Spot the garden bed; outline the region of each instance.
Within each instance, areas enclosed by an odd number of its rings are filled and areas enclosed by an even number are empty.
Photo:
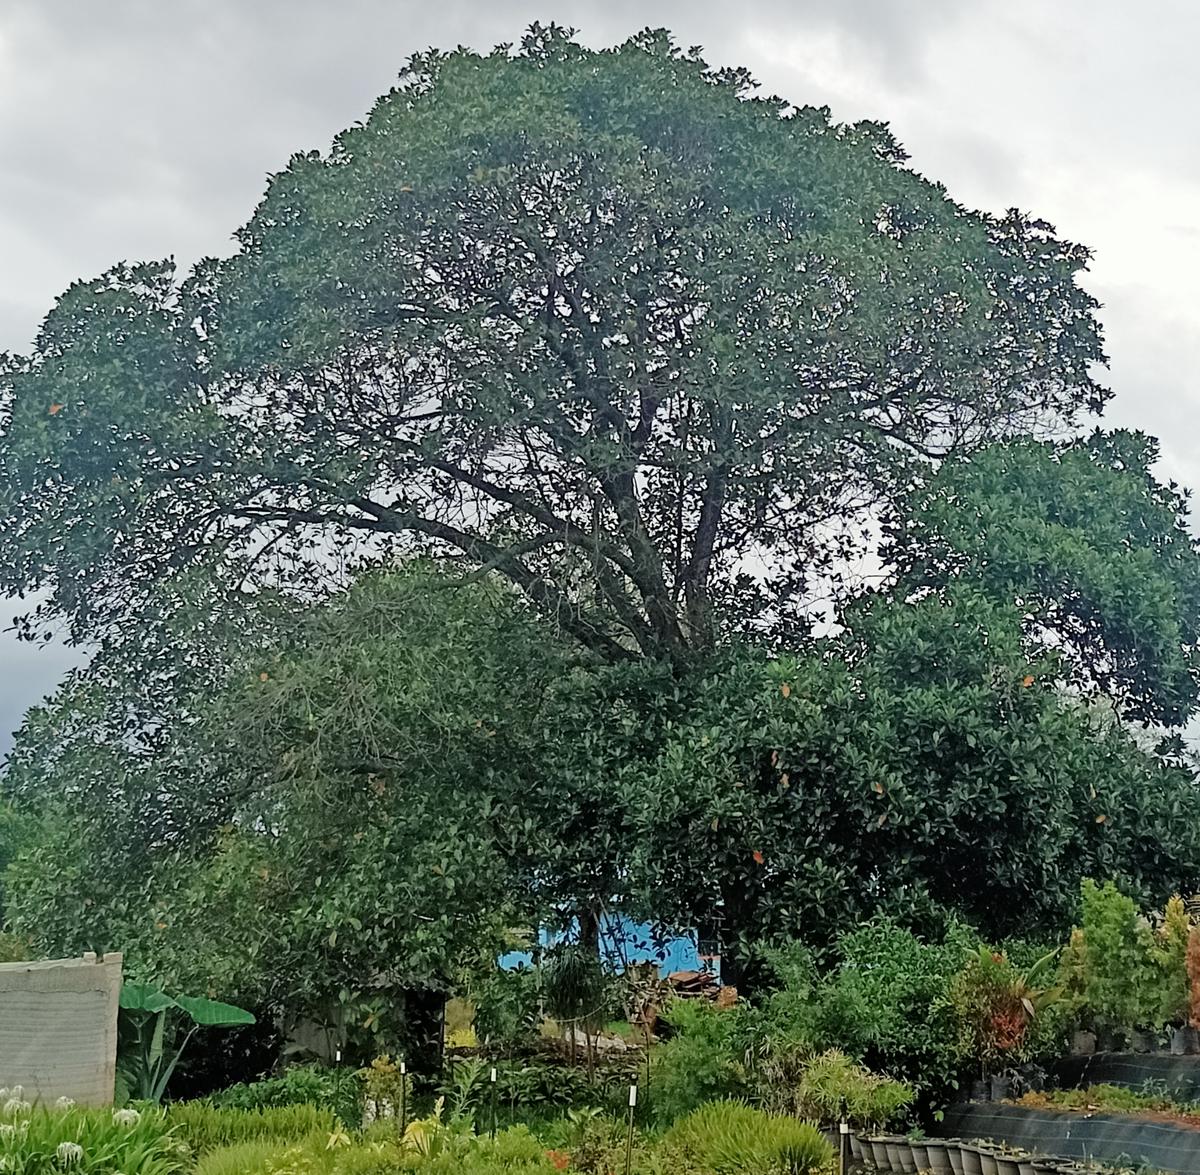
[[[1191,1101],[1200,1100],[1200,1056],[1190,1055],[1119,1053],[1099,1053],[1094,1055],[1065,1057],[1054,1064],[1052,1072],[1062,1087],[1080,1087],[1099,1084],[1119,1085],[1139,1089],[1151,1084],[1176,1100]]]
[[[1035,1153],[1058,1155],[1080,1160],[1136,1166],[1146,1166],[1183,1175],[1200,1175],[1200,1129],[1185,1123],[1140,1114],[1032,1109],[1015,1104],[960,1104],[947,1110],[941,1127],[948,1136],[990,1139]]]

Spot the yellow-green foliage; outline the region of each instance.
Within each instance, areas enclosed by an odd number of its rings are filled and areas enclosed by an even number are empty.
[[[219,1146],[200,1157],[195,1169],[195,1175],[262,1175],[267,1169],[270,1162],[281,1154],[280,1144],[274,1140],[257,1140],[228,1146]]]
[[[814,1120],[831,1122],[837,1120],[844,1103],[849,1120],[856,1125],[882,1128],[895,1118],[912,1102],[914,1094],[910,1086],[871,1072],[838,1050],[828,1050],[807,1062],[797,1090],[797,1106],[801,1114]]]
[[[787,1116],[768,1114],[738,1101],[720,1101],[704,1105],[678,1121],[667,1133],[665,1141],[688,1157],[690,1170],[721,1175],[802,1175],[830,1169],[833,1161],[833,1149],[815,1126]]]
[[[178,1135],[198,1157],[220,1148],[255,1142],[272,1143],[277,1151],[289,1144],[316,1138],[324,1142],[335,1130],[335,1117],[332,1111],[305,1104],[252,1109],[239,1109],[215,1106],[205,1101],[174,1103],[167,1112],[167,1119]]]
[[[1186,959],[1191,926],[1185,903],[1179,895],[1173,895],[1166,904],[1161,922],[1155,934],[1153,954],[1154,960],[1162,974],[1161,1020],[1169,1024],[1182,1024],[1187,1020],[1189,1001],[1189,983]]]
[[[292,1145],[255,1141],[213,1150],[197,1164],[195,1175],[401,1175],[407,1171],[417,1175],[559,1175],[540,1142],[522,1125],[500,1132],[495,1140],[466,1133],[445,1131],[442,1145],[427,1153],[392,1138],[383,1138],[376,1131],[352,1136],[340,1130],[325,1138],[315,1136]]]

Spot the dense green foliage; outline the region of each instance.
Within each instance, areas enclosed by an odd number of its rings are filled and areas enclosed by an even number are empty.
[[[295,1105],[309,1105],[332,1111],[346,1127],[358,1125],[362,1118],[363,1084],[356,1071],[343,1067],[337,1068],[312,1065],[291,1066],[279,1075],[248,1083],[237,1083],[219,1091],[208,1099],[215,1106],[251,1110],[269,1109]]]
[[[826,111],[756,95],[744,71],[712,69],[659,32],[644,32],[611,51],[590,52],[558,30],[540,28],[513,50],[419,54],[363,123],[341,134],[329,152],[298,155],[272,182],[231,259],[202,262],[180,282],[169,264],[124,265],[64,293],[28,356],[9,356],[0,369],[5,484],[0,515],[0,584],[16,591],[43,587],[80,636],[131,632],[163,594],[192,602],[200,579],[214,607],[239,587],[327,588],[337,575],[325,553],[334,548],[393,554],[423,545],[502,573],[552,622],[611,659],[636,650],[677,660],[751,617],[803,605],[803,587],[851,545],[864,512],[895,495],[930,460],[1001,436],[1069,423],[1107,398],[1090,373],[1102,355],[1094,301],[1075,282],[1088,254],[1033,218],[971,213],[916,173],[882,123],[835,124]],[[741,563],[753,551],[763,559],[763,583],[747,581]]]
[[[167,1112],[167,1121],[195,1156],[202,1156],[219,1148],[255,1142],[278,1145],[309,1137],[319,1137],[323,1144],[334,1128],[334,1116],[330,1111],[310,1104],[298,1104],[253,1108],[233,1108],[219,1107],[203,1101],[174,1103]]]
[[[256,1007],[275,1004],[320,1016],[334,1000],[359,1008],[359,1021],[392,1032],[405,990],[447,990],[458,971],[493,957],[504,931],[512,871],[536,849],[532,820],[515,806],[530,777],[529,729],[539,710],[539,694],[528,689],[554,666],[522,615],[481,585],[469,591],[437,589],[419,573],[368,578],[329,607],[271,631],[272,641],[238,651],[237,673],[201,705],[195,697],[142,714],[157,725],[155,746],[113,748],[103,753],[103,776],[72,769],[97,725],[76,720],[77,698],[93,696],[88,681],[66,688],[52,716],[37,716],[8,767],[10,792],[36,802],[44,821],[12,872],[17,894],[8,914],[50,952],[122,946],[133,965],[161,984],[215,990]],[[127,821],[145,802],[175,834],[158,837]],[[190,795],[198,787],[224,800],[197,817]],[[207,752],[232,740],[241,749],[237,763]],[[62,732],[52,751],[34,732],[49,728]],[[48,868],[68,840],[76,843],[68,862]],[[103,840],[82,835],[97,825],[110,830]],[[41,790],[49,773],[59,782],[52,792]]]
[[[68,1169],[81,1175],[175,1175],[188,1169],[190,1152],[159,1111],[145,1111],[32,1106],[5,1091],[5,1101],[0,1108],[0,1169],[22,1175],[53,1175]]]
[[[975,583],[992,598],[1020,602],[1029,647],[1039,652],[1053,650],[1060,679],[1086,692],[1105,691],[1128,716],[1171,725],[1181,722],[1195,708],[1197,693],[1197,638],[1200,621],[1200,568],[1187,522],[1186,494],[1178,486],[1158,484],[1150,470],[1158,457],[1158,443],[1142,435],[1114,431],[1055,447],[1023,439],[948,461],[892,518],[885,549],[904,592],[945,591],[965,581]]]
[[[690,1162],[689,1169],[721,1175],[764,1172],[774,1175],[815,1175],[829,1167],[833,1157],[832,1148],[813,1125],[785,1115],[771,1115],[740,1102],[720,1101],[709,1103],[676,1122],[667,1135],[667,1142],[677,1147]]]
[[[276,175],[233,255],[178,278],[168,264],[124,265],[64,293],[29,354],[0,360],[0,588],[36,592],[98,655],[29,718],[3,774],[4,919],[37,952],[123,949],[134,978],[323,1024],[363,1057],[429,1033],[439,999],[488,968],[515,926],[593,927],[611,909],[718,936],[729,977],[748,993],[790,943],[813,947],[805,998],[785,990],[771,1063],[786,1071],[804,1048],[843,1046],[931,1086],[953,1080],[953,1029],[936,1000],[974,939],[1061,932],[1083,877],[1111,879],[1143,906],[1200,881],[1200,797],[1174,731],[1196,708],[1200,562],[1181,491],[1153,478],[1154,442],[1129,432],[1060,440],[1107,397],[1091,376],[1101,352],[1094,302],[1076,283],[1088,256],[1038,220],[969,212],[910,169],[887,128],[757,96],[741,71],[716,71],[657,32],[593,53],[557,29],[534,28],[516,50],[419,55],[365,121]],[[483,1015],[489,1038],[520,1031],[529,1002],[497,1000]],[[846,569],[863,549],[881,557],[878,583],[865,591]],[[729,1092],[720,1065],[679,1100]],[[816,594],[828,586],[833,625],[813,627]],[[589,1020],[597,1000],[579,998],[563,1016]]]

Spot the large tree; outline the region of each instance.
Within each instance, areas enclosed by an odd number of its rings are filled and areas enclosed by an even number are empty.
[[[40,947],[59,950],[124,942],[153,973],[227,983],[282,1004],[314,1006],[363,975],[391,974],[398,987],[446,983],[473,944],[492,945],[502,917],[529,922],[623,908],[673,928],[719,927],[732,969],[762,943],[799,937],[819,947],[863,917],[884,912],[926,928],[955,913],[995,936],[1065,926],[1082,876],[1112,877],[1151,905],[1198,882],[1200,795],[1177,741],[1154,742],[1131,716],[1194,705],[1194,594],[1200,563],[1178,495],[1147,472],[1154,448],[1138,436],[1114,434],[1056,446],[1016,441],[943,466],[891,518],[898,573],[842,611],[840,631],[775,653],[738,639],[682,670],[663,658],[611,663],[547,630],[498,572],[465,584],[441,566],[375,571],[324,603],[238,638],[214,672],[183,694],[184,675],[98,674],[107,657],[26,724],[7,776],[7,793],[42,817],[42,833],[23,849],[12,871],[13,919]],[[205,950],[190,925],[204,902],[235,926]],[[1084,646],[1068,640],[1083,615],[1095,637]],[[92,847],[52,869],[72,840]]]
[[[779,622],[802,605],[806,586],[852,545],[863,516],[894,497],[919,467],[1004,435],[1065,426],[1106,398],[1091,372],[1102,355],[1093,299],[1076,284],[1088,254],[1033,218],[970,212],[905,165],[904,153],[882,123],[835,124],[826,111],[757,95],[745,72],[716,69],[652,31],[609,51],[588,51],[560,29],[534,27],[516,50],[419,54],[365,122],[340,135],[329,152],[298,155],[273,181],[229,260],[203,262],[182,281],[169,264],[124,265],[65,292],[29,353],[0,363],[4,484],[0,492],[0,587],[48,590],[48,611],[69,616],[80,638],[131,631],[156,588],[192,592],[197,576],[227,592],[328,589],[353,552],[425,548],[503,573],[558,625],[610,659],[646,653],[679,663],[726,629],[763,617]]]
[[[534,892],[527,880],[548,829],[534,828],[527,796],[539,769],[542,692],[558,677],[564,658],[505,584],[446,585],[445,576],[415,567],[407,572],[364,576],[352,589],[298,617],[277,615],[273,626],[224,649],[210,672],[151,676],[108,652],[69,680],[50,703],[31,712],[7,766],[3,790],[29,819],[10,868],[12,924],[42,953],[124,949],[131,972],[160,983],[275,1008],[286,1018],[323,1014],[337,1004],[393,1046],[411,993],[447,991],[460,968],[490,962],[502,947],[507,926],[530,919]]]

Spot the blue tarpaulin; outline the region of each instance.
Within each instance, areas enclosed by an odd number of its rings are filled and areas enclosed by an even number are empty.
[[[644,962],[657,962],[661,976],[679,971],[708,969],[719,975],[719,959],[701,957],[695,934],[663,940],[655,935],[650,925],[636,922],[621,916],[602,918],[599,937],[601,957],[613,971],[621,971],[629,964]],[[512,951],[499,958],[499,966],[508,970],[531,966],[534,958],[529,951]],[[539,932],[538,938],[542,948],[548,948],[563,940],[575,936],[573,927],[569,932],[557,934],[544,930]]]

